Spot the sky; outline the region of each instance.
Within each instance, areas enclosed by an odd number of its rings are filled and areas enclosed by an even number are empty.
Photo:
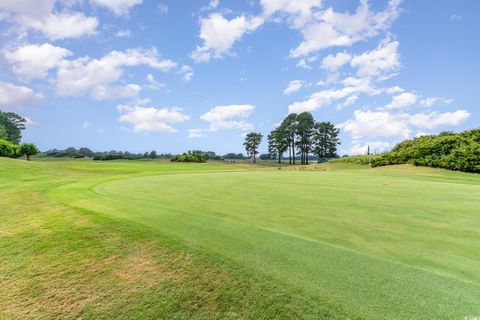
[[[371,150],[381,152],[408,138],[444,131],[462,131],[480,126],[480,1],[346,0],[191,0],[0,0],[0,110],[17,112],[29,120],[23,140],[35,143],[43,150],[73,146],[102,150],[150,151],[180,153],[191,149],[212,150],[220,154],[243,151],[243,138],[246,132],[257,131],[265,134],[261,151],[266,152],[266,136],[290,113],[308,111],[319,121],[330,121],[341,129],[340,154],[363,154],[369,145]]]

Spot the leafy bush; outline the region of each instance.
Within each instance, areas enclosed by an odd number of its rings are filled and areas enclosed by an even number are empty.
[[[429,135],[419,137],[399,143],[391,151],[380,156],[372,161],[372,166],[380,166],[396,164],[411,163],[415,165],[435,167],[470,172],[480,172],[480,128],[460,133],[443,132],[437,135]]]
[[[331,160],[328,162],[339,163],[349,163],[363,165],[369,165],[374,161],[380,157],[379,155],[356,155],[358,156],[354,156],[344,157],[340,158]]]
[[[201,155],[197,154],[184,154],[175,156],[170,160],[173,162],[194,162],[201,163],[206,162]]]
[[[18,156],[19,152],[19,150],[18,146],[8,141],[1,139],[0,140],[0,157],[9,157],[13,158]]]

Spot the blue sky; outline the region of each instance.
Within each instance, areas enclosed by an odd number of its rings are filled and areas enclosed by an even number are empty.
[[[332,122],[341,128],[340,154],[364,153],[368,144],[375,151],[388,150],[397,142],[419,135],[449,130],[456,131],[479,127],[480,41],[480,1],[465,1],[267,0],[236,1],[70,0],[0,0],[0,109],[18,112],[30,120],[23,140],[35,142],[41,149],[87,146],[95,150],[159,151],[177,153],[192,149],[213,150],[219,153],[242,152],[243,134],[253,130],[267,134],[290,112],[310,111],[316,119]]]

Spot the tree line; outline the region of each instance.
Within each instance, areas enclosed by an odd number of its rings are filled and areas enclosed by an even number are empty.
[[[285,153],[288,153],[289,164],[296,164],[297,155],[299,156],[300,164],[308,164],[312,154],[316,157],[318,162],[328,159],[338,157],[337,152],[337,147],[340,143],[339,134],[339,129],[334,126],[331,122],[320,122],[315,120],[310,112],[303,112],[298,114],[294,113],[288,115],[277,128],[271,131],[268,135],[268,153],[280,163],[281,163]],[[263,136],[260,132],[251,132],[246,135],[244,145],[248,155],[252,158],[255,164],[258,152]]]
[[[31,156],[37,154],[39,151],[35,145],[31,143],[20,143],[22,136],[21,132],[25,129],[27,123],[26,119],[15,113],[11,112],[4,112],[0,111],[0,156],[3,157],[18,158],[24,156],[29,160]]]

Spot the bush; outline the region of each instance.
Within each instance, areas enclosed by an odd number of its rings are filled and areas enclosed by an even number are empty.
[[[16,145],[8,141],[1,139],[0,140],[0,157],[8,157],[13,158],[18,156],[19,154],[19,147]]]
[[[358,156],[354,156],[344,157],[340,158],[331,160],[328,162],[339,163],[349,163],[363,165],[371,165],[374,161],[380,157],[379,155],[356,155]]]
[[[460,133],[444,132],[437,135],[431,135],[419,137],[399,143],[391,151],[380,156],[372,161],[372,166],[379,166],[409,163],[420,166],[436,167],[469,172],[480,172],[480,129],[476,129]]]
[[[201,155],[195,154],[181,154],[183,155],[178,155],[172,158],[171,159],[172,162],[194,162],[201,163],[206,162]]]

